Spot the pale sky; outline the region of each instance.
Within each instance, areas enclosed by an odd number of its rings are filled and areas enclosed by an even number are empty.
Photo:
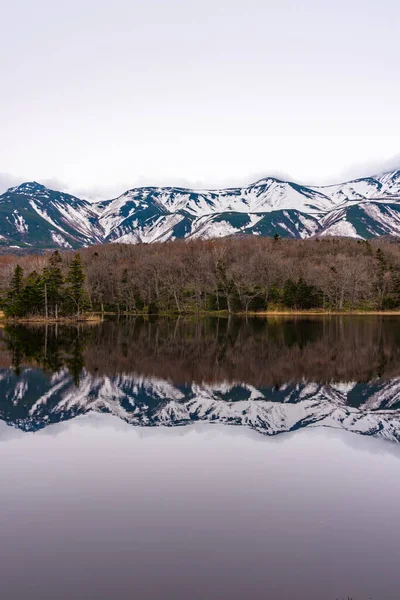
[[[327,183],[400,166],[400,78],[398,74],[400,53],[400,3],[395,0],[368,1],[354,0],[113,0],[72,0],[57,2],[53,0],[3,0],[1,8],[0,68],[0,190],[20,180],[41,180],[83,195],[111,196],[137,184],[211,186],[244,184],[266,175],[283,175],[307,183]]]

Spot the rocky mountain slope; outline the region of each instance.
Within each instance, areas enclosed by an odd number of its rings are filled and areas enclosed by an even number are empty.
[[[282,237],[305,238],[316,236],[346,236],[364,239],[382,235],[400,236],[400,169],[393,172],[329,186],[309,187],[273,178],[265,178],[246,187],[217,190],[193,190],[181,188],[164,188],[148,187],[129,190],[116,199],[92,203],[61,192],[50,190],[35,182],[26,183],[11,189],[0,196],[0,245],[24,248],[76,248],[97,243],[117,242],[132,243],[162,241],[180,238],[209,238],[240,234],[271,236],[277,233]]]
[[[179,387],[167,380],[135,374],[108,376],[95,376],[84,370],[78,388],[66,368],[50,376],[38,369],[25,368],[18,377],[9,369],[0,370],[0,419],[10,425],[26,431],[35,431],[53,423],[61,422],[92,411],[112,414],[133,425],[148,426],[183,426],[196,421],[242,425],[267,435],[274,435],[307,427],[323,426],[342,429],[359,434],[376,436],[393,441],[400,442],[400,378],[376,379],[366,383],[351,382],[323,384],[312,382],[286,384],[278,388],[259,388],[243,383],[187,384]]]

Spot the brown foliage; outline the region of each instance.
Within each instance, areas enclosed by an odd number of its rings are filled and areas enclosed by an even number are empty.
[[[113,244],[83,249],[82,256],[86,273],[86,287],[93,308],[115,307],[122,311],[134,311],[153,304],[166,310],[184,311],[189,305],[201,311],[209,308],[210,295],[216,296],[217,308],[220,294],[225,296],[229,304],[233,296],[239,299],[241,310],[251,309],[253,298],[262,296],[267,303],[271,298],[271,290],[281,290],[288,279],[297,281],[300,277],[310,286],[315,286],[321,292],[323,306],[335,309],[351,308],[359,306],[367,308],[382,308],[386,302],[394,306],[400,305],[400,244],[381,239],[370,242],[348,239],[278,240],[253,236],[206,241],[196,240],[134,245]],[[43,267],[49,255],[10,256],[0,256],[0,288],[4,291],[7,287],[13,267],[18,263],[23,267],[26,275]],[[62,255],[64,271],[66,270],[73,254],[65,251]],[[378,246],[383,254],[383,261],[377,258]]]

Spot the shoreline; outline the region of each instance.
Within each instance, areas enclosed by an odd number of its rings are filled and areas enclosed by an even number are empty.
[[[357,310],[351,311],[335,311],[301,310],[292,311],[288,310],[280,310],[252,312],[245,313],[241,312],[235,314],[242,316],[308,316],[400,316],[400,309],[396,310],[390,311],[374,311],[370,310],[366,311]]]
[[[310,316],[315,317],[341,316],[345,317],[380,316],[400,316],[400,309],[389,311],[361,311],[361,310],[349,311],[298,310],[281,310],[239,312],[229,313],[228,311],[190,312],[164,312],[150,314],[146,312],[124,313],[120,313],[119,316],[124,318],[131,317],[153,318],[156,317],[165,318],[196,317],[203,318],[212,317],[231,318],[229,317],[252,318],[289,317],[293,316],[304,317]],[[48,324],[52,325],[57,324],[98,324],[105,321],[109,317],[113,318],[118,316],[118,313],[107,312],[102,314],[98,313],[77,317],[69,317],[47,318],[38,316],[36,317],[7,317],[0,314],[0,324]]]

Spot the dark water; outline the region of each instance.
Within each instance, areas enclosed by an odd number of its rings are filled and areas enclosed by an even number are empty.
[[[0,331],[0,599],[123,599],[327,599],[343,598],[388,600],[400,598],[398,515],[400,494],[400,318],[333,318],[246,320],[235,319],[131,321],[76,328],[56,327],[8,327]]]

